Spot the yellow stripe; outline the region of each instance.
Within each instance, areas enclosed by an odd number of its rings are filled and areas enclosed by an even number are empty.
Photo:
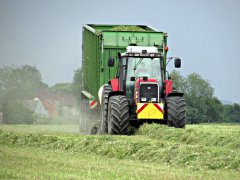
[[[147,103],[148,104],[142,111],[137,114],[138,119],[163,119],[164,117],[163,113],[157,108],[152,104],[154,103]],[[137,113],[138,111],[145,103],[137,103]],[[158,103],[159,107],[161,107],[162,110],[164,106],[164,104],[163,103]]]

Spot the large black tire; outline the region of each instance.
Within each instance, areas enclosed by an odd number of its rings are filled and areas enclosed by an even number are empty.
[[[128,101],[126,97],[121,95],[116,95],[118,96],[114,96],[110,97],[109,101],[108,110],[108,133],[111,134],[120,135],[124,135],[128,134],[129,120],[129,108]]]
[[[108,132],[108,121],[107,117],[108,113],[108,102],[109,98],[108,100],[109,92],[113,91],[112,90],[112,89],[110,85],[104,85],[102,93],[101,106],[101,119],[100,130],[100,134],[107,134]]]
[[[167,122],[170,127],[183,128],[185,127],[186,123],[186,108],[185,99],[183,97],[173,96],[171,97],[167,97],[166,103],[167,107]]]

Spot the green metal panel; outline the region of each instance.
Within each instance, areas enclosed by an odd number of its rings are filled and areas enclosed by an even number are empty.
[[[103,37],[104,47],[120,47],[125,48],[131,44],[139,46],[156,46],[160,49],[162,49],[163,43],[163,33],[149,32],[123,32],[105,31],[101,34],[103,34]]]
[[[83,49],[82,59],[83,79],[83,84],[86,91],[87,89],[87,91],[95,96],[97,91],[98,91],[99,83],[100,79],[99,74],[100,65],[99,56],[99,37],[97,36],[93,33],[87,30],[83,29]]]
[[[82,59],[83,79],[83,83],[84,89],[90,93],[97,98],[98,91],[101,86],[106,83],[116,75],[118,63],[117,56],[118,52],[122,53],[126,51],[126,47],[130,45],[145,46],[157,46],[160,52],[164,51],[163,50],[163,43],[165,40],[163,32],[159,32],[150,27],[142,25],[138,26],[146,31],[121,31],[111,30],[118,25],[84,25],[83,30],[83,51]],[[115,66],[111,68],[108,67],[108,57],[115,57]]]

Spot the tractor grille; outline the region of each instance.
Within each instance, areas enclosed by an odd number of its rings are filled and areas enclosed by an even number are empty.
[[[154,102],[158,102],[158,84],[151,84],[143,83],[141,84],[140,85],[140,102],[147,102],[151,101]]]

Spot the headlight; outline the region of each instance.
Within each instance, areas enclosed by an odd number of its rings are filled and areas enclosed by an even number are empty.
[[[153,102],[156,102],[156,98],[151,98],[152,103]]]
[[[149,56],[151,57],[155,57],[155,54],[154,53],[150,53]]]
[[[141,101],[146,101],[148,99],[144,98],[141,98]]]

